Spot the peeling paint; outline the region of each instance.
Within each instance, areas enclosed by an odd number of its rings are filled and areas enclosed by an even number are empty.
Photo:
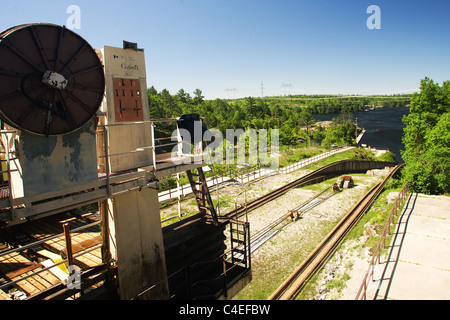
[[[18,158],[23,170],[23,184],[24,194],[28,196],[58,190],[67,187],[85,184],[97,180],[98,176],[97,171],[96,137],[95,136],[95,122],[93,120],[78,130],[65,135],[45,137],[23,132],[22,133],[18,142]]]
[[[28,160],[32,160],[38,157],[50,157],[54,150],[56,146],[57,142],[57,137],[55,136],[48,137],[44,137],[29,133],[22,130],[20,140],[22,144],[22,148],[24,157]]]

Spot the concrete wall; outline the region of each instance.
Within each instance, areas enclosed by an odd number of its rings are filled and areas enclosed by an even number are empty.
[[[158,284],[155,288],[140,298],[145,299],[168,299],[168,289],[166,268],[163,239],[162,235],[157,190],[150,188],[145,188],[140,191],[128,192],[108,200],[109,206],[108,210],[110,235],[110,250],[112,258],[117,259],[120,297],[126,300],[134,298],[152,284]]]

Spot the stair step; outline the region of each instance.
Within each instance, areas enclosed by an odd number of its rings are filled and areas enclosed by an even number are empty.
[[[241,244],[245,244],[246,242],[246,241],[238,239],[231,239],[231,242],[234,243]]]
[[[244,255],[246,254],[246,250],[234,249],[232,251],[233,257]]]

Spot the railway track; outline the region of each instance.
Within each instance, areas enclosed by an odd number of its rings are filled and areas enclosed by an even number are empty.
[[[336,193],[331,190],[331,185],[318,194],[314,196],[298,206],[284,214],[278,218],[254,235],[252,235],[251,240],[250,246],[251,253],[257,249],[267,241],[274,236],[284,227],[292,222],[297,220],[305,213],[316,206],[335,195]]]
[[[370,169],[381,168],[388,166],[394,165],[393,163],[376,161],[341,160],[324,166],[317,170],[307,174],[298,179],[283,186],[269,193],[246,204],[219,217],[226,222],[227,219],[236,219],[249,212],[271,201],[284,194],[290,190],[302,186],[318,182],[324,180],[329,177],[338,175],[344,172],[347,173],[365,172]],[[357,166],[358,161],[360,164],[369,163],[374,164],[369,166]],[[350,170],[350,166],[346,167],[349,163],[355,166]]]
[[[327,176],[315,176],[315,172],[306,175],[277,189],[271,192],[248,203],[246,205],[231,211],[218,218],[238,218],[246,213],[255,209],[273,200],[286,193],[290,190],[307,184],[311,184],[318,181],[324,180]]]
[[[25,293],[26,299],[35,297],[39,298],[54,289],[60,289],[62,280],[52,273],[53,267],[46,267],[47,260],[53,260],[56,255],[61,256],[57,259],[64,258],[68,254],[63,252],[66,247],[61,231],[62,223],[71,223],[72,232],[73,256],[77,265],[88,272],[102,266],[100,230],[100,217],[93,215],[86,216],[80,219],[74,217],[67,219],[59,214],[11,227],[10,232],[15,235],[15,239],[7,246],[0,246],[0,300],[8,298],[7,291],[11,288],[15,288]],[[309,183],[313,183],[324,179],[339,172],[332,169],[335,163],[323,167],[292,182],[221,217],[226,221],[231,218],[238,217],[282,195],[292,189]],[[282,220],[286,220],[286,215],[276,220],[264,233],[259,233],[256,240],[259,238],[259,243],[264,243],[264,238],[270,238],[275,227],[279,227]],[[310,206],[317,205],[312,200],[293,209],[300,214]],[[325,194],[316,196],[315,201],[320,201]],[[258,242],[253,242],[256,247]]]
[[[255,234],[251,236],[250,249],[250,253],[252,253],[260,247],[267,241],[280,232],[282,228],[299,219],[302,215],[308,211],[331,197],[337,193],[332,191],[331,190],[331,185],[321,192],[295,208],[282,215],[278,218],[259,231]],[[239,250],[244,250],[244,247],[242,245],[235,248]],[[235,256],[236,258],[240,259],[244,256]]]
[[[382,191],[386,183],[403,165],[398,165],[387,175],[385,179],[370,190],[344,217],[336,226],[322,241],[314,250],[296,269],[277,289],[269,298],[269,300],[289,300],[295,298],[308,281],[329,259],[334,253],[337,247],[352,228],[362,216],[369,208]]]

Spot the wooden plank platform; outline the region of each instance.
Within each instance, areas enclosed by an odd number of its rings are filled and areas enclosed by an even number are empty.
[[[42,266],[27,259],[19,253],[17,252],[0,257],[0,272],[5,275],[4,278],[7,281],[14,281],[19,279],[24,276],[28,275],[42,268]],[[49,271],[44,271],[41,273],[33,276],[22,281],[17,282],[14,286],[25,293],[28,296],[35,294],[60,282],[60,280]],[[0,295],[0,299],[5,296],[4,294]]]
[[[69,223],[71,230],[81,227],[89,223],[98,221],[100,219],[98,214],[93,214],[82,218],[65,214],[59,214],[31,222],[25,225],[21,226],[22,231],[35,240],[41,240],[46,238],[63,232],[63,223]],[[101,243],[100,224],[77,232],[71,232],[72,251],[74,255],[79,252]],[[97,249],[75,258],[75,264],[82,269],[93,267],[102,263],[101,249]],[[56,238],[46,241],[40,245],[46,249],[60,255],[66,259],[66,248],[65,237],[62,235]]]
[[[49,260],[49,256],[41,253],[46,251],[54,254],[52,258],[57,257],[66,258],[66,244],[64,234],[56,238],[46,241],[32,248],[35,256],[32,261],[19,252],[8,254],[0,257],[0,285],[2,277],[7,282],[17,280],[25,276],[44,268],[38,261]],[[50,216],[13,227],[15,239],[22,245],[45,239],[63,233],[63,223],[69,223],[71,230],[81,227],[93,222],[99,221],[100,217],[99,214],[85,214],[80,216],[72,214],[63,213]],[[52,286],[62,281],[50,269],[19,282],[12,286],[22,291],[28,296],[35,294]],[[100,225],[96,225],[76,232],[71,232],[72,251],[74,255],[82,251],[101,243]],[[74,259],[75,263],[79,268],[84,269],[94,267],[102,264],[102,260],[101,249],[99,248]],[[5,290],[0,290],[0,300],[12,299]],[[3,243],[0,252],[4,252],[12,248]],[[39,251],[41,247],[44,251]]]

